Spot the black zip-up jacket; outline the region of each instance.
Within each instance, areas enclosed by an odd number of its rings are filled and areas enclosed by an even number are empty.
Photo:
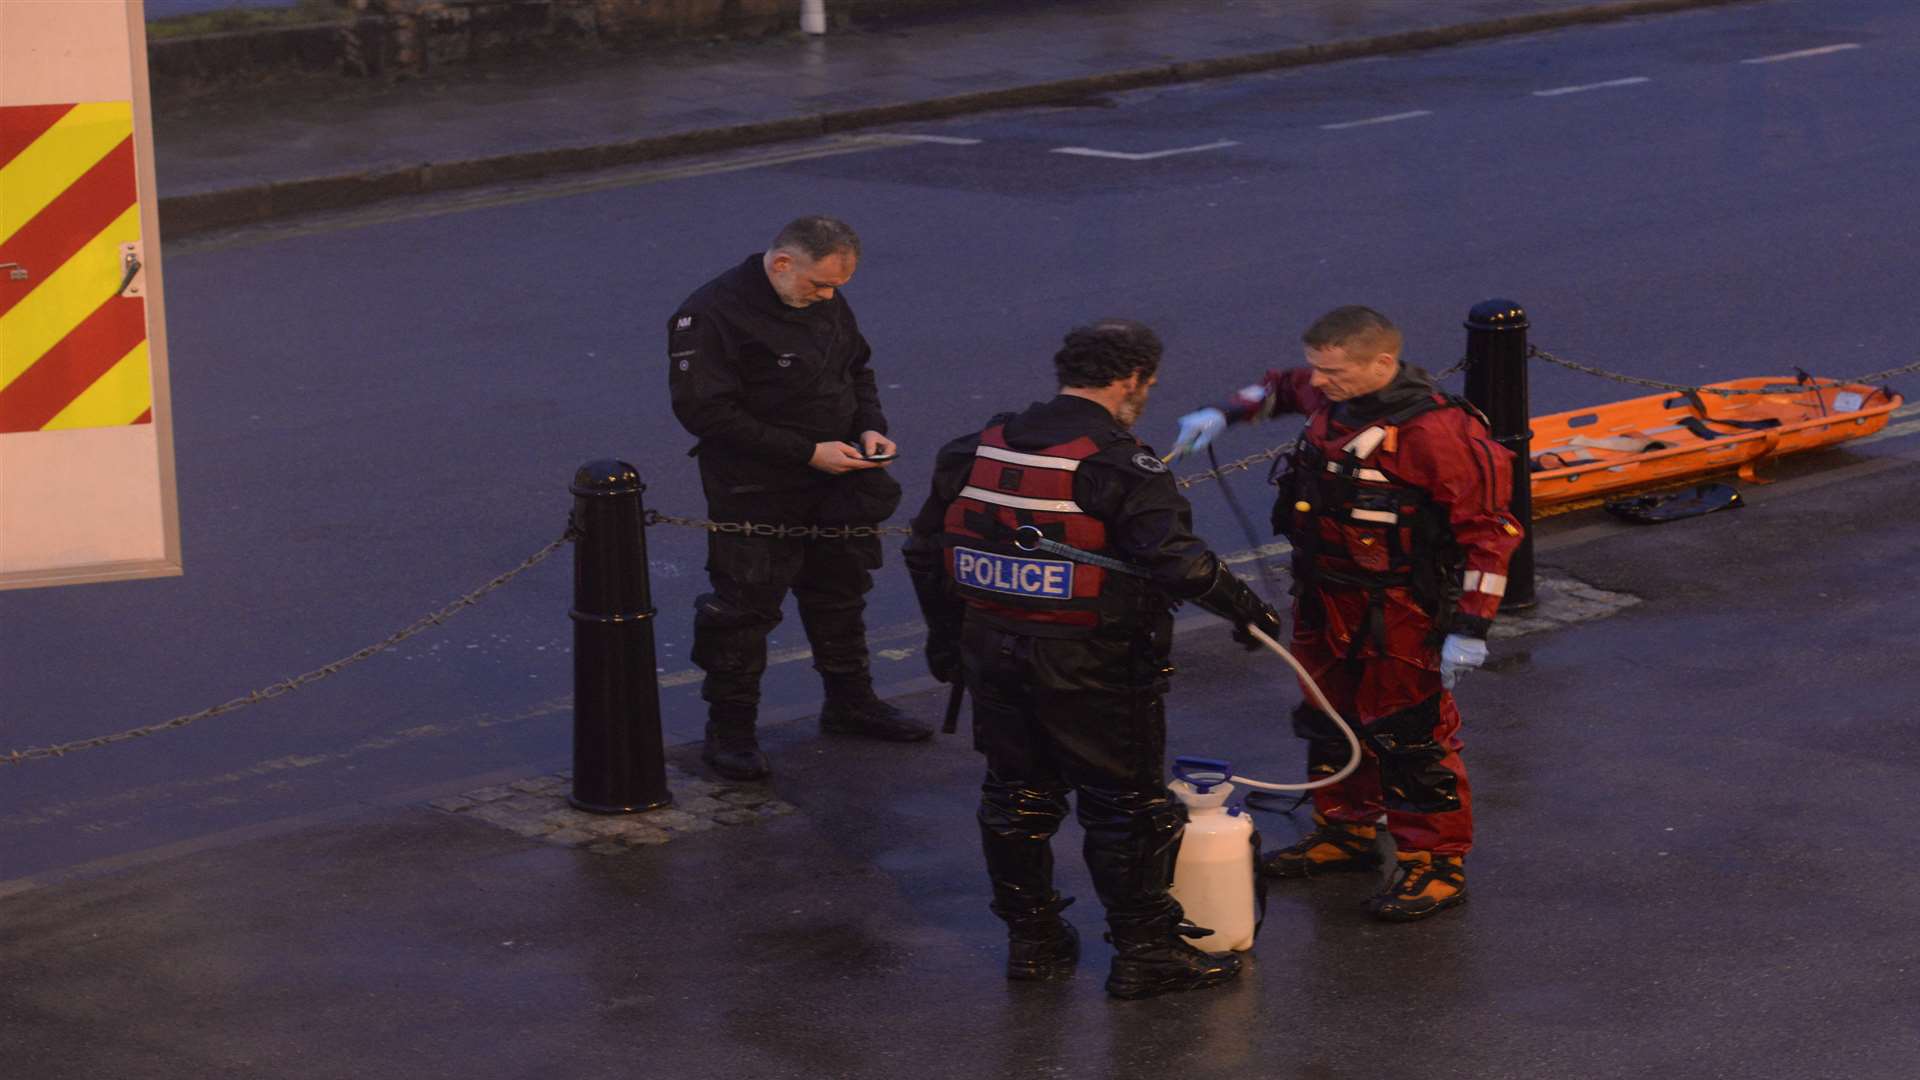
[[[1108,528],[1108,542],[1124,560],[1147,571],[1153,584],[1173,600],[1193,599],[1207,592],[1215,584],[1217,559],[1192,529],[1192,509],[1165,465],[1095,401],[1064,394],[1017,414],[997,417],[988,424],[1005,421],[1004,438],[1012,449],[1034,452],[1088,435],[1105,447],[1075,470],[1073,501]],[[981,435],[977,432],[951,441],[938,453],[931,493],[911,523],[911,535],[903,549],[917,583],[945,577],[942,537],[947,509],[967,483]],[[942,614],[957,619],[961,603],[956,596],[939,601],[922,590],[923,605],[934,600]]]
[[[883,469],[861,470],[835,477],[809,466],[815,443],[838,440],[857,444],[861,431],[888,431],[869,364],[871,353],[843,293],[801,309],[783,304],[766,275],[758,252],[693,292],[668,322],[669,388],[674,416],[699,440],[694,448],[711,514],[733,520],[833,523],[884,520],[898,504],[899,487]]]

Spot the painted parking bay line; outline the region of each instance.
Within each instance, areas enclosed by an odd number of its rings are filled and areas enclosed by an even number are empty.
[[[1333,131],[1402,121],[1433,115],[1429,110],[1415,110],[1352,121],[1319,125],[1322,130]]]
[[[1221,140],[1208,144],[1157,151],[1136,153],[1104,150],[1082,147],[1067,147],[1053,148],[1050,153],[1130,161],[1143,161],[1226,148],[1240,145],[1236,140]]]
[[[1831,45],[1741,60],[1742,64],[1767,64],[1827,55],[1862,48],[1859,43],[1842,43]]]
[[[1630,77],[1588,84],[1560,87],[1546,90],[1532,91],[1532,97],[1551,97],[1596,90],[1648,83],[1652,81],[1649,77]]]

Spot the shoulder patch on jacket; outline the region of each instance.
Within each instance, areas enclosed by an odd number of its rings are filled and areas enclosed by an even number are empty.
[[[682,312],[675,315],[670,322],[670,331],[676,333],[680,333],[695,330],[697,323],[697,316],[689,312]]]
[[[1134,466],[1144,472],[1151,474],[1160,474],[1168,472],[1168,466],[1157,457],[1148,452],[1143,451],[1133,455],[1131,461]]]

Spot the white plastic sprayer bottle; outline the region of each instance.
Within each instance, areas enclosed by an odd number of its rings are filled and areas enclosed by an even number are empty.
[[[1214,954],[1252,949],[1259,920],[1255,884],[1257,839],[1252,821],[1239,807],[1224,806],[1234,789],[1231,766],[1224,762],[1195,758],[1177,758],[1170,788],[1186,807],[1189,817],[1178,854],[1171,894],[1183,907],[1187,921],[1213,931],[1211,935],[1190,940],[1195,947]]]

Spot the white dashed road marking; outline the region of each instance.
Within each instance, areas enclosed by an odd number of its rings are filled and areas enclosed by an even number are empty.
[[[1652,80],[1647,77],[1631,77],[1595,83],[1564,87],[1532,92],[1534,97],[1550,97],[1602,89],[1647,83]]]
[[[1391,114],[1354,121],[1319,125],[1322,129],[1332,131],[1408,120],[1433,115],[1429,110],[1416,110],[1401,113]]]
[[[1061,154],[1132,161],[1142,161],[1225,148],[1240,145],[1236,140],[1223,140],[1203,145],[1150,152],[1136,153],[1103,150],[1081,147],[1070,147],[1054,148],[1049,152]]]
[[[1858,43],[1843,43],[1839,44],[1741,60],[1745,64],[1765,64],[1826,55],[1862,48]]]
[[[910,142],[957,146],[979,145],[983,140],[975,138],[912,133],[880,133],[869,137],[879,140],[898,142]]]

